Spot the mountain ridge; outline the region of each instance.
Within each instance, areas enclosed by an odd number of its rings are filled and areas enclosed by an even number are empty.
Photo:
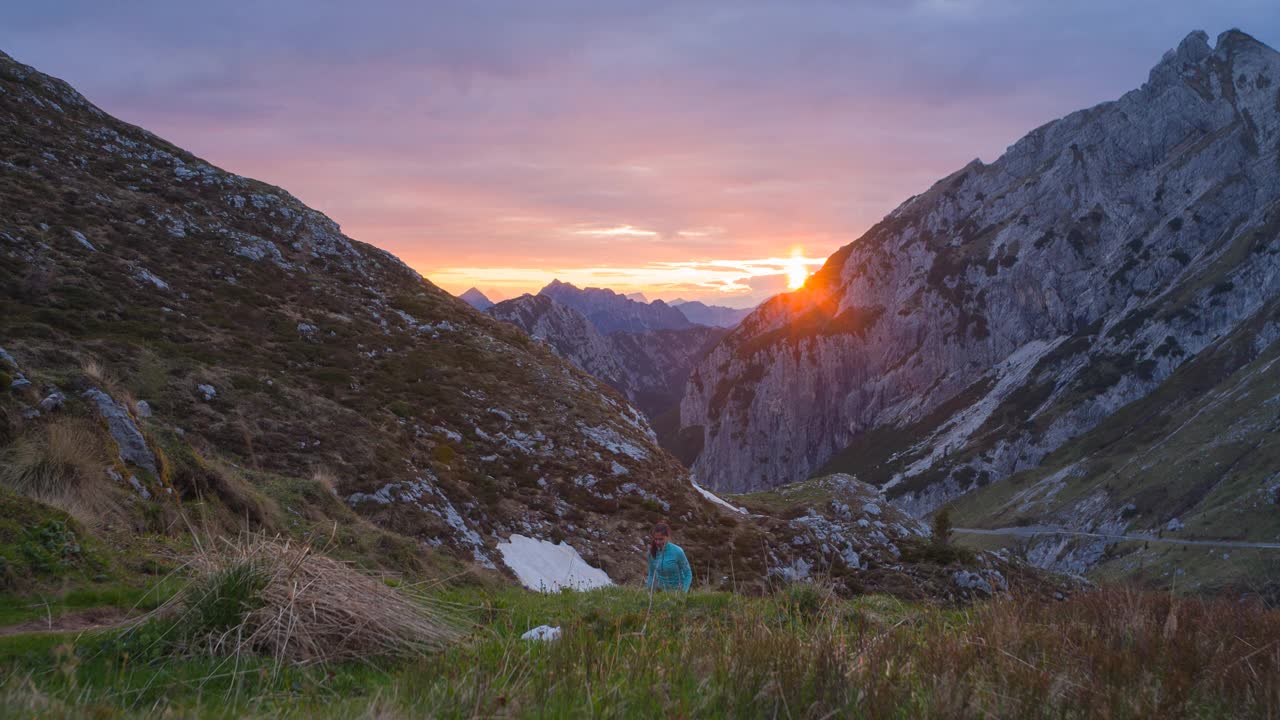
[[[1280,55],[1242,32],[1230,30],[1211,48],[1203,31],[1190,34],[1152,69],[1147,83],[1124,96],[1068,115],[1031,131],[990,165],[975,160],[899,206],[858,240],[834,253],[802,290],[773,298],[742,322],[693,373],[682,409],[682,426],[702,433],[705,447],[693,468],[700,482],[725,492],[761,488],[840,468],[881,486],[916,515],[1031,467],[1169,379],[1177,368],[1244,327],[1253,327],[1252,342],[1239,344],[1241,367],[1275,341],[1280,170]],[[1110,523],[1122,514],[1123,499],[1102,494],[1103,511],[1085,524]]]
[[[105,115],[68,85],[0,55],[0,339],[0,451],[9,466],[53,467],[55,476],[0,474],[0,501],[35,510],[22,517],[54,517],[49,502],[84,521],[66,526],[79,540],[134,553],[139,536],[177,545],[194,522],[210,533],[256,531],[328,543],[331,552],[368,566],[449,577],[485,568],[502,572],[513,540],[563,558],[571,553],[616,582],[636,581],[645,570],[643,541],[653,524],[665,517],[677,523],[700,579],[709,587],[765,589],[824,568],[843,591],[880,588],[908,596],[956,599],[976,596],[950,566],[899,557],[923,546],[924,527],[884,503],[874,488],[842,475],[796,487],[797,494],[760,496],[750,516],[707,498],[675,459],[660,449],[645,418],[612,389],[515,329],[453,298],[385,251],[346,237],[335,222],[278,188],[221,170],[150,133]],[[1044,587],[1045,578],[1002,556],[984,553],[965,565]],[[46,568],[24,563],[4,576],[21,587],[52,581]],[[0,558],[22,558],[6,523]]]

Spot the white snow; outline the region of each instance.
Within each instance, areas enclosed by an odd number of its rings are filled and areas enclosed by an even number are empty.
[[[691,478],[691,483],[697,492],[710,501],[727,508],[735,512],[743,514],[747,514],[746,510],[731,504],[709,491],[699,485],[696,481]]]
[[[586,563],[575,549],[566,543],[558,544],[513,533],[508,542],[499,542],[497,548],[505,564],[510,568],[525,587],[542,592],[554,592],[564,588],[583,590],[612,585],[612,581],[605,572]]]
[[[521,638],[525,640],[553,641],[559,638],[561,633],[561,627],[555,626],[541,625],[522,634]]]

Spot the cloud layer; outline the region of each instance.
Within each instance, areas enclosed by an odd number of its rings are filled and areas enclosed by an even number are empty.
[[[761,294],[714,264],[784,257],[796,246],[819,258],[852,240],[902,200],[975,157],[990,161],[1028,129],[1079,107],[1110,99],[1143,82],[1149,68],[1190,30],[1239,27],[1267,42],[1280,41],[1280,17],[1272,2],[1056,2],[997,0],[702,2],[576,0],[348,3],[287,0],[259,3],[51,2],[9,9],[0,32],[0,49],[69,81],[110,112],[151,129],[228,169],[281,185],[338,220],[350,235],[389,249],[452,291],[474,284],[515,292],[552,275],[666,298],[680,295],[744,302]],[[747,264],[752,274],[777,275],[777,266]]]

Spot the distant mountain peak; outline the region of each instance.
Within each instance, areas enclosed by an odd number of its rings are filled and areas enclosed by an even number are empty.
[[[547,296],[566,306],[570,307],[587,317],[600,332],[606,334],[620,331],[637,332],[668,329],[684,329],[694,325],[682,313],[659,300],[652,303],[640,302],[606,288],[589,287],[580,289],[571,284],[554,280],[540,291],[539,295]]]
[[[681,300],[674,301],[671,305],[684,315],[692,322],[699,324],[728,328],[734,327],[749,315],[754,308],[733,308],[721,306],[709,305],[699,301],[688,301]]]
[[[472,287],[459,295],[458,297],[476,309],[483,311],[493,306],[495,304],[481,291],[477,287]]]

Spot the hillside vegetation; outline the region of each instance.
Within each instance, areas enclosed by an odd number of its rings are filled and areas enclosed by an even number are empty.
[[[1090,593],[1059,603],[1010,599],[957,611],[907,604],[881,595],[842,600],[821,585],[801,584],[762,599],[712,592],[652,597],[628,588],[542,596],[517,590],[441,592],[430,599],[454,609],[453,621],[470,635],[454,648],[408,661],[375,660],[315,667],[281,666],[268,659],[168,658],[162,661],[130,657],[114,631],[83,636],[37,635],[0,638],[0,713],[7,717],[493,717],[553,717],[1028,718],[1275,717],[1280,710],[1280,612],[1254,605],[1117,591]],[[521,640],[521,634],[544,622],[561,628],[561,638],[552,642]]]

